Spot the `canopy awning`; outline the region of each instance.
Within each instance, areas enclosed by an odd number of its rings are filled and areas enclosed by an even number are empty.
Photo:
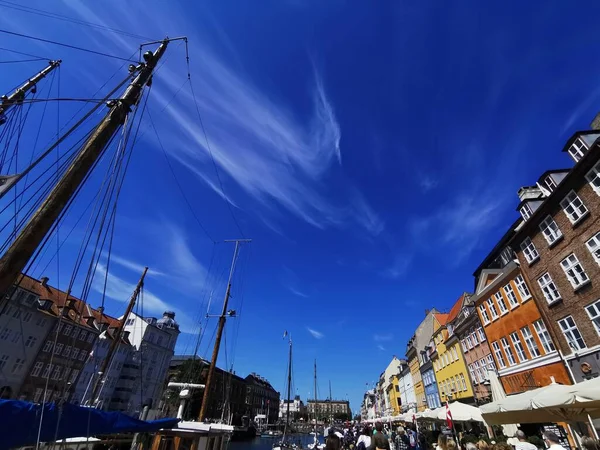
[[[600,377],[573,385],[563,385],[555,383],[540,388],[515,395],[484,405],[480,407],[484,419],[490,424],[523,423],[532,423],[566,421],[587,421],[589,416],[593,418],[600,418]]]
[[[449,407],[452,417],[452,421],[471,421],[484,422],[481,412],[479,408],[456,401],[452,403],[449,403]],[[434,410],[437,415],[437,419],[442,420],[446,420],[446,406],[441,407]]]

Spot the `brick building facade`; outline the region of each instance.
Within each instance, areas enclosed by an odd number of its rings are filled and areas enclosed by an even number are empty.
[[[510,245],[518,255],[524,278],[529,286],[555,342],[566,361],[575,382],[600,375],[600,163],[599,132],[578,132],[569,139],[564,149],[576,162],[571,170],[550,171],[542,175],[535,186],[522,188],[519,192],[520,200],[519,210],[523,219],[510,241]]]

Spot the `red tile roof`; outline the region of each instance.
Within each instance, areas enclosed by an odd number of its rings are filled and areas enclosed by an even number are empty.
[[[448,322],[448,318],[449,314],[445,313],[435,313],[434,316],[440,325],[440,326],[444,326]]]
[[[463,293],[457,300],[450,311],[448,315],[448,319],[447,322],[452,322],[458,315],[462,308],[463,303],[466,293]]]

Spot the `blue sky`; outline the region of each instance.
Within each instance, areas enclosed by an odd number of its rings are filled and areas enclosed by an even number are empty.
[[[294,388],[304,398],[312,391],[312,361],[318,359],[320,395],[326,396],[330,379],[334,397],[348,397],[357,409],[366,383],[376,380],[393,355],[403,356],[406,342],[430,306],[446,311],[463,291],[473,290],[472,272],[516,216],[517,188],[534,182],[543,170],[571,165],[560,149],[572,132],[586,128],[598,109],[600,97],[595,18],[600,6],[589,1],[572,5],[561,2],[362,2],[289,0],[256,2],[124,2],[27,2],[30,6],[154,38],[183,35],[189,38],[192,81],[218,172],[209,156],[186,79],[185,53],[182,45],[171,43],[147,104],[180,183],[211,239],[201,230],[183,200],[151,128],[143,121],[143,135],[135,150],[120,199],[106,306],[114,316],[121,312],[143,265],[151,266],[144,302],[145,313],[159,315],[166,308],[173,308],[186,333],[181,336],[177,351],[193,351],[198,318],[205,314],[211,291],[213,314],[224,292],[224,277],[233,246],[218,242],[240,236],[226,201],[252,246],[244,247],[233,289],[232,308],[243,308],[239,318],[229,322],[226,348],[219,360],[243,375],[255,370],[283,391],[287,348],[281,336],[287,328],[295,341]],[[142,40],[0,6],[0,28],[126,57],[134,52]],[[87,98],[123,65],[121,61],[2,34],[1,47],[61,59],[60,95]],[[66,284],[81,231],[78,227],[61,251],[60,279],[54,263],[44,273]],[[41,66],[35,63],[2,64],[2,85],[8,89]],[[199,351],[206,355],[215,323],[211,320]],[[100,285],[96,282],[89,302],[98,305]],[[64,104],[58,119],[63,121],[74,106]],[[1,59],[16,59],[0,49]],[[49,139],[56,128],[44,130]],[[113,82],[126,73],[124,67]]]

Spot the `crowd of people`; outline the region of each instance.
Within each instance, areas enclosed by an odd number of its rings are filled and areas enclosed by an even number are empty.
[[[531,443],[523,431],[518,430],[511,443],[490,441],[482,439],[477,442],[465,442],[465,440],[455,439],[455,435],[440,432],[436,444],[429,444],[423,434],[412,424],[395,428],[386,426],[381,422],[377,422],[374,427],[360,424],[343,428],[343,432],[336,432],[334,428],[330,428],[325,442],[325,450],[538,450],[537,446]],[[555,433],[549,431],[542,434],[543,442],[548,450],[567,450],[560,444],[560,439]],[[600,450],[600,444],[592,438],[584,437],[581,442],[582,450]]]

